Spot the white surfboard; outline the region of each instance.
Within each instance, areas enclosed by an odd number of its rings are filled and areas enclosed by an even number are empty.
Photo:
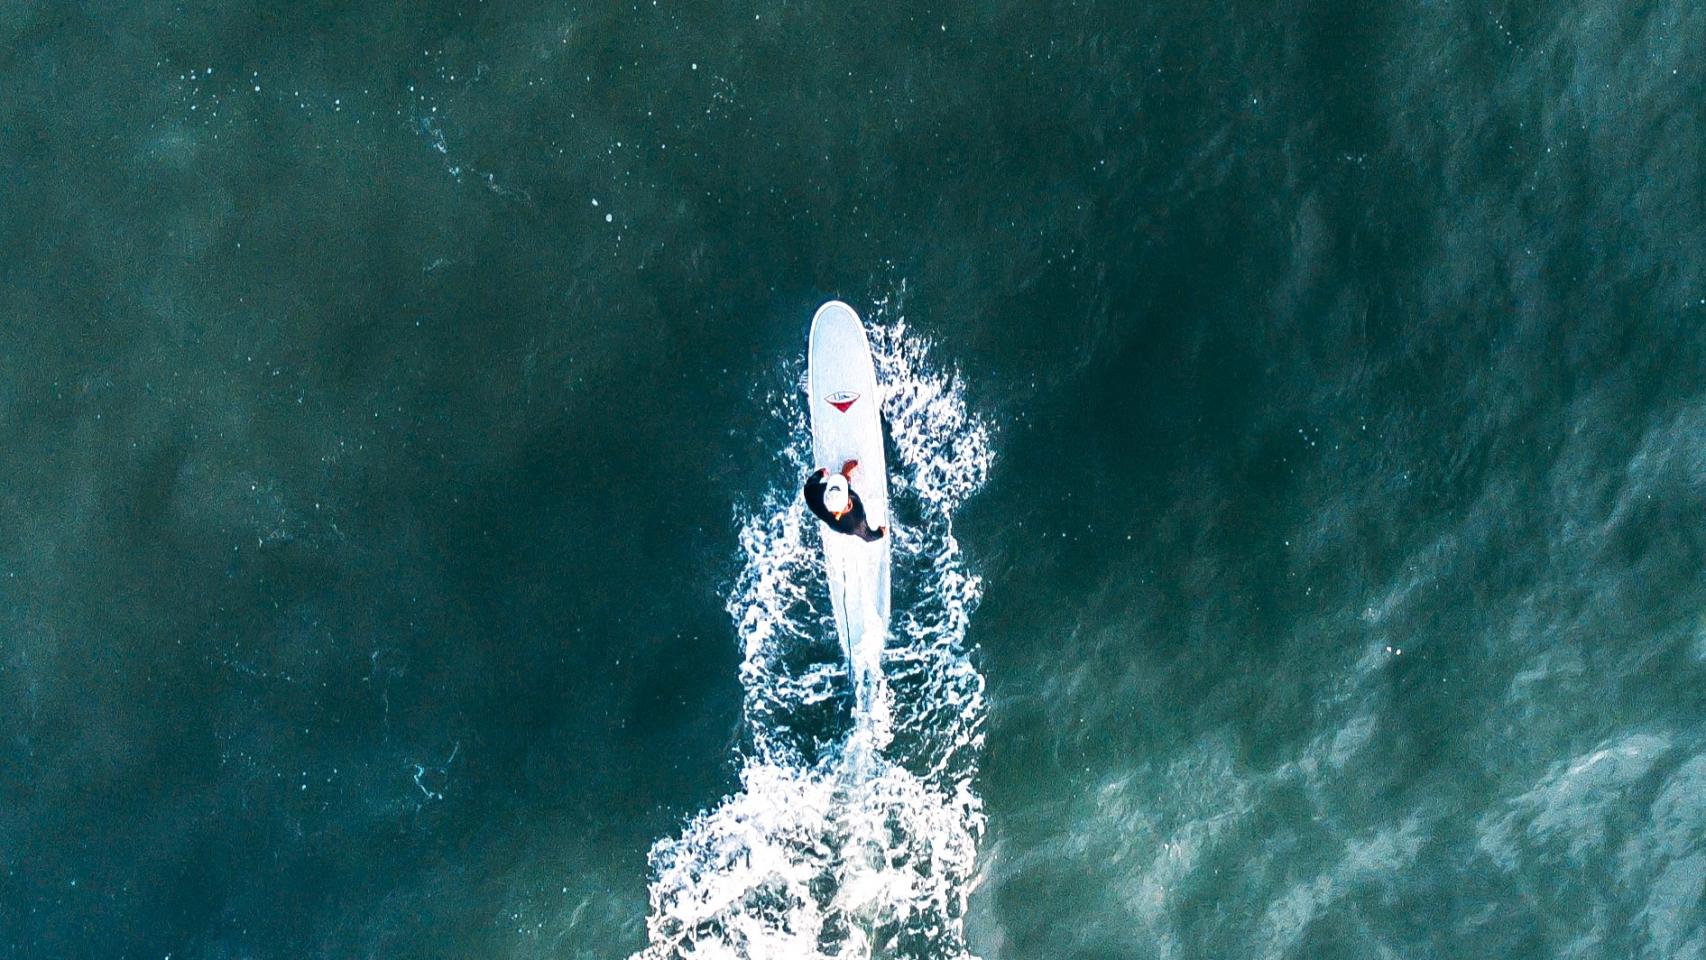
[[[863,504],[871,528],[891,525],[880,410],[881,399],[865,328],[858,314],[844,302],[830,301],[819,308],[812,321],[808,361],[808,387],[813,437],[813,466],[838,471],[846,460],[858,460],[849,482]],[[833,530],[820,522],[831,599],[839,638],[850,663],[857,709],[868,713],[881,682],[881,659],[890,613],[890,535],[871,543]]]

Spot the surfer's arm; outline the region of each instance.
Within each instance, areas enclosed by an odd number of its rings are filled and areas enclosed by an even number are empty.
[[[803,495],[808,505],[812,508],[814,513],[818,511],[822,503],[826,483],[825,478],[827,471],[821,468],[807,476],[804,486]]]

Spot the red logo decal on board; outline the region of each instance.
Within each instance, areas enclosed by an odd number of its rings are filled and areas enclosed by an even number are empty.
[[[845,413],[860,397],[859,393],[847,391],[839,391],[825,397],[826,402],[833,406],[839,411]]]

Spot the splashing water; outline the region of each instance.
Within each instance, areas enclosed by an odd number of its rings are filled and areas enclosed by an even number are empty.
[[[740,543],[745,563],[726,604],[745,649],[741,668],[746,734],[738,792],[688,822],[679,838],[660,840],[651,851],[649,943],[633,960],[905,957],[969,958],[962,928],[984,816],[972,785],[983,740],[983,681],[969,660],[963,639],[982,584],[967,570],[950,524],[954,509],[982,485],[992,460],[989,430],[966,410],[961,380],[930,365],[927,345],[880,304],[870,335],[897,463],[890,463],[895,612],[883,658],[883,677],[870,711],[854,712],[848,670],[834,632],[816,527],[801,503],[793,479],[806,473],[810,442],[799,389],[771,395],[771,406],[791,437],[780,454],[785,478],[743,520]]]

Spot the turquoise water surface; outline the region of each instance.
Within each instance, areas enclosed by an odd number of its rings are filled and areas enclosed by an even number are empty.
[[[1700,958],[1706,941],[1706,6],[1657,4],[622,3],[12,3],[0,8],[0,956],[11,958],[1270,958]],[[868,317],[884,384],[896,515],[894,612],[881,717],[855,717],[797,484],[809,465],[802,378],[808,318],[834,296]]]

